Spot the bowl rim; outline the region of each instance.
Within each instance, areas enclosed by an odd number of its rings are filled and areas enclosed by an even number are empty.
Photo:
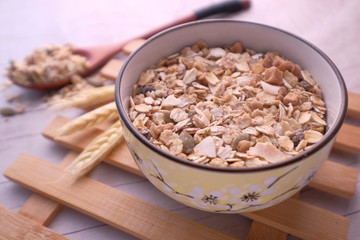
[[[347,89],[343,78],[339,70],[330,58],[321,50],[315,45],[299,36],[284,30],[271,26],[259,23],[239,20],[223,19],[213,19],[209,20],[201,20],[178,25],[159,32],[150,38],[140,47],[127,57],[118,74],[115,85],[115,101],[121,120],[136,139],[156,153],[169,160],[192,167],[207,170],[221,172],[230,172],[234,173],[243,172],[256,172],[279,168],[296,163],[314,154],[334,139],[344,120],[346,115],[348,103]],[[127,111],[122,106],[120,99],[120,87],[122,79],[122,76],[127,66],[135,55],[149,43],[164,35],[175,31],[179,29],[188,27],[194,25],[211,24],[214,23],[225,23],[244,24],[262,27],[285,34],[306,44],[320,55],[329,65],[335,74],[339,84],[342,98],[340,109],[340,113],[336,118],[333,125],[326,133],[322,139],[311,148],[301,153],[279,162],[260,166],[248,167],[236,167],[232,168],[215,166],[197,163],[183,159],[165,151],[156,146],[139,133],[130,120],[129,120]]]

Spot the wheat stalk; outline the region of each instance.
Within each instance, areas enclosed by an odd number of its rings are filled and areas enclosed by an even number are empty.
[[[51,108],[56,110],[63,109],[71,107],[90,108],[106,103],[114,101],[114,85],[107,85],[109,86],[97,87],[99,88],[86,89],[80,92],[76,95],[56,101],[50,104],[52,104]]]
[[[117,111],[115,102],[112,102],[86,113],[77,118],[72,120],[59,129],[59,136],[63,136],[75,133],[75,132],[86,129],[95,125],[101,123],[105,121],[110,121],[114,120],[118,118],[118,113]]]
[[[88,145],[71,164],[64,170],[78,176],[82,176],[89,172],[92,168],[102,161],[111,151],[112,149],[120,143],[123,138],[122,129],[120,121],[117,121],[107,130],[91,141]]]

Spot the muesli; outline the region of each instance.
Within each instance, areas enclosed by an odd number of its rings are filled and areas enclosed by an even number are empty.
[[[85,57],[75,54],[73,47],[69,44],[63,45],[49,44],[35,50],[32,54],[23,59],[16,61],[11,61],[9,66],[6,70],[6,74],[13,82],[23,86],[33,86],[35,85],[52,83],[70,79],[73,75],[83,73],[89,65]]]
[[[134,125],[143,136],[160,148],[184,159],[198,163],[227,167],[251,167],[274,163],[295,155],[310,148],[322,138],[327,124],[325,120],[326,109],[320,89],[309,72],[275,52],[258,53],[250,49],[245,49],[240,41],[230,46],[220,47],[208,47],[205,42],[200,41],[195,45],[183,48],[180,52],[162,59],[154,66],[142,73],[135,88],[134,95],[130,99],[129,116]]]

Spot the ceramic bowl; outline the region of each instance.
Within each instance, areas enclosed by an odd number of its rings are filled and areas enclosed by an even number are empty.
[[[347,106],[347,94],[345,85],[340,73],[332,61],[320,50],[316,46],[301,38],[285,31],[268,26],[254,23],[230,20],[206,20],[177,26],[164,31],[147,40],[141,47],[128,57],[118,75],[116,82],[116,101],[123,127],[125,140],[138,166],[147,179],[161,191],[170,197],[188,206],[207,211],[223,213],[237,213],[254,211],[272,206],[286,200],[308,184],[328,157],[336,136],[345,117]],[[242,42],[245,47],[253,49],[257,52],[277,51],[288,59],[298,64],[303,68],[310,71],[322,90],[327,108],[327,125],[326,133],[320,142],[310,149],[281,162],[263,166],[243,168],[231,168],[211,166],[199,164],[179,158],[164,151],[154,145],[138,132],[128,117],[129,97],[133,94],[134,86],[137,82],[141,73],[156,63],[162,58],[177,52],[186,46],[194,45],[198,40],[204,40],[211,47],[229,45],[238,41]]]

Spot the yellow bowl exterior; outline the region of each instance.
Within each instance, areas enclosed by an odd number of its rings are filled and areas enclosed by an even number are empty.
[[[269,207],[279,203],[291,197],[309,183],[315,175],[318,170],[327,158],[333,144],[333,140],[314,154],[301,161],[281,167],[252,172],[228,172],[199,168],[183,164],[179,162],[171,161],[149,148],[142,143],[124,126],[124,136],[131,152],[139,168],[149,181],[161,191],[170,197],[182,203],[191,207],[207,211],[223,213],[238,213],[254,211]]]

